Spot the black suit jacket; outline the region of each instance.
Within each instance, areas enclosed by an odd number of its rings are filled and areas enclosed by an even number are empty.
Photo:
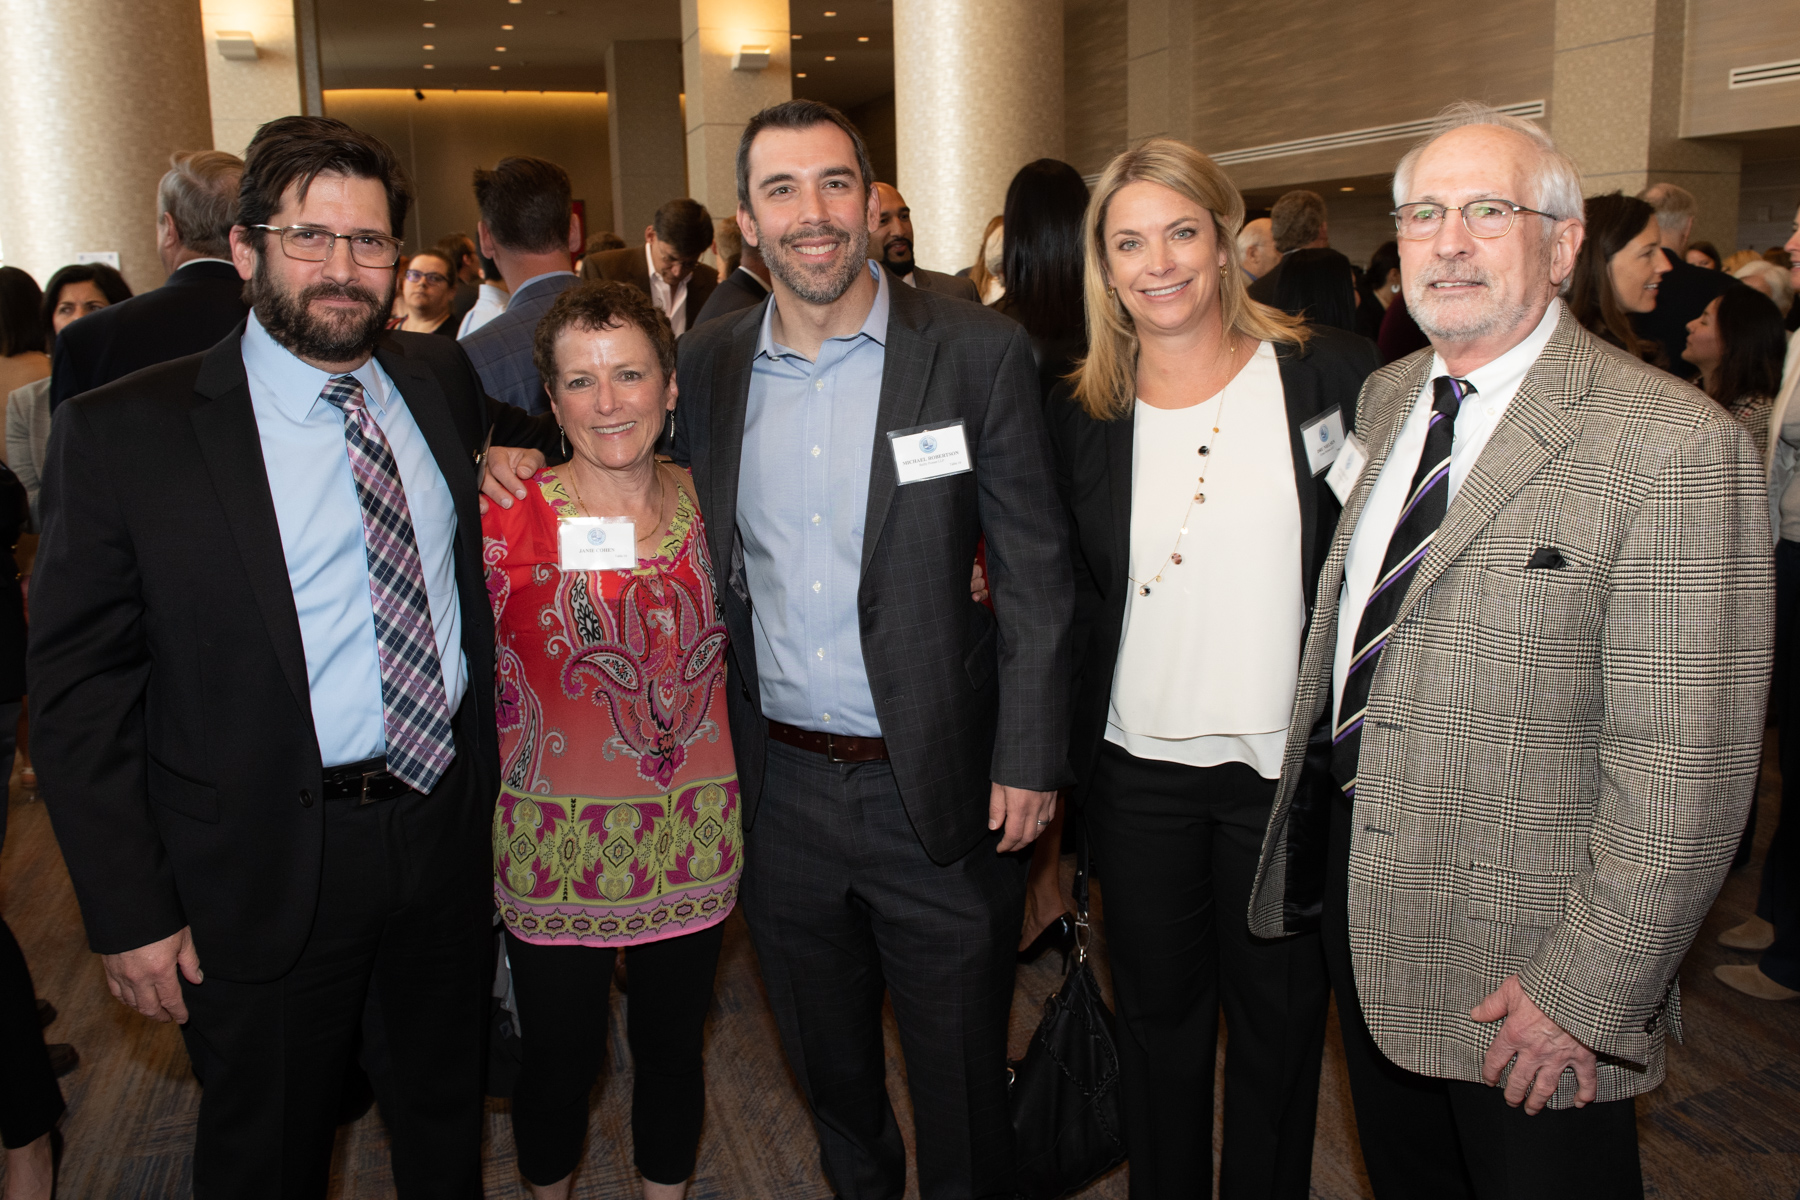
[[[581,262],[578,274],[584,281],[609,280],[631,284],[651,296],[650,274],[643,244],[617,250],[603,251],[588,255]],[[693,329],[707,301],[720,282],[716,270],[704,263],[697,264],[688,282],[684,310],[686,314],[685,330]]]
[[[1058,500],[1029,339],[1018,324],[973,304],[890,283],[890,315],[871,473],[858,600],[864,661],[896,781],[914,829],[934,862],[949,864],[986,838],[990,781],[1042,791],[1065,784],[1071,580],[1066,523]],[[754,821],[763,781],[768,729],[761,713],[749,594],[736,522],[743,431],[761,308],[702,325],[681,340],[675,458],[692,468],[730,638],[727,689],[746,825]],[[899,487],[886,432],[963,419],[974,471]],[[985,535],[994,611],[970,599],[968,584],[978,542]]]
[[[1659,282],[1655,307],[1651,312],[1630,314],[1634,330],[1639,337],[1659,343],[1663,358],[1657,365],[1684,379],[1691,379],[1698,374],[1698,368],[1681,357],[1687,341],[1687,325],[1701,314],[1711,301],[1739,282],[1727,273],[1689,264],[1666,247],[1660,249],[1671,268]]]
[[[757,276],[740,266],[718,284],[705,303],[693,324],[701,324],[736,311],[761,304],[770,294],[770,289]]]
[[[163,286],[101,310],[67,326],[54,344],[51,395],[52,411],[69,398],[121,378],[139,369],[212,348],[246,317],[249,310],[243,298],[244,283],[233,264],[214,261],[184,264],[171,274]]]
[[[1279,283],[1282,266],[1285,261],[1285,254],[1267,273],[1253,281],[1246,290],[1249,297],[1273,308],[1279,308]]]
[[[1134,417],[1096,422],[1073,401],[1071,384],[1063,383],[1048,402],[1051,436],[1057,452],[1058,482],[1073,524],[1075,580],[1074,667],[1075,680],[1070,756],[1081,799],[1104,734],[1128,591],[1133,464]],[[1364,380],[1379,367],[1374,347],[1363,337],[1333,328],[1310,326],[1312,337],[1304,348],[1278,343],[1277,354],[1288,419],[1301,521],[1301,576],[1308,623],[1314,606],[1317,577],[1331,545],[1341,507],[1322,475],[1313,476],[1301,436],[1302,426],[1337,405],[1343,412],[1346,430],[1354,428],[1356,402]]]
[[[164,364],[79,397],[58,417],[49,443],[42,496],[43,530],[34,571],[30,652],[33,747],[46,801],[96,953],[119,952],[156,941],[189,924],[207,973],[241,981],[267,981],[288,971],[307,939],[317,902],[324,814],[320,761],[302,639],[239,344],[242,326],[210,351]],[[429,335],[388,333],[376,352],[428,442],[456,504],[455,563],[469,686],[454,727],[482,795],[498,790],[498,766],[493,708],[493,627],[483,577],[473,458],[489,426],[479,379],[457,342]],[[471,829],[477,860],[485,829]]]

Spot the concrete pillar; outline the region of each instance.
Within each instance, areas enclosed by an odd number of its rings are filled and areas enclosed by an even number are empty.
[[[987,222],[1003,210],[1006,188],[1019,167],[1039,157],[1063,157],[1064,140],[1062,5],[1037,0],[894,0],[894,17],[898,185],[912,210],[917,261],[931,269],[953,272],[974,262]]]
[[[124,274],[136,291],[161,285],[165,276],[155,250],[156,187],[174,151],[211,148],[213,138],[199,5],[193,0],[0,0],[0,165],[0,254],[42,281],[82,251],[117,251]]]
[[[667,200],[688,195],[686,148],[681,103],[683,80],[682,45],[675,38],[637,41],[614,41],[606,50],[606,63],[613,227],[631,246],[639,243],[657,208]]]
[[[1552,134],[1582,170],[1584,191],[1590,195],[1614,191],[1634,194],[1654,182],[1673,182],[1693,192],[1701,205],[1692,236],[1723,247],[1735,245],[1742,150],[1736,143],[1679,137],[1683,89],[1686,16],[1686,0],[1614,0],[1604,5],[1588,0],[1557,0],[1551,102],[1548,116]]]
[[[792,99],[788,0],[681,0],[688,192],[717,218],[736,211],[735,159],[738,142],[748,119],[763,108]],[[759,71],[739,71],[732,68],[733,57],[745,46],[766,46],[771,56],[767,67]]]
[[[1169,136],[1192,142],[1192,0],[1127,0],[1127,140],[1132,143],[1154,136]]]
[[[200,0],[212,118],[213,148],[241,156],[258,128],[269,120],[303,112],[301,59],[298,53],[295,0]],[[215,38],[221,31],[250,32],[255,40],[257,56],[254,60],[230,60],[221,55]]]

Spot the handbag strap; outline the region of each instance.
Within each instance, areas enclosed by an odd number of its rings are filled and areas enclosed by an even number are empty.
[[[1076,847],[1076,868],[1073,883],[1073,894],[1076,905],[1076,942],[1075,965],[1085,963],[1089,933],[1089,912],[1090,908],[1089,887],[1090,851],[1084,813],[1075,821]]]

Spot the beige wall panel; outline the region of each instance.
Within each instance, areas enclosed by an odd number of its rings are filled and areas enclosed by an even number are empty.
[[[1550,128],[1559,145],[1582,168],[1584,190],[1589,194],[1621,188],[1631,193],[1643,188],[1649,163],[1648,118],[1653,74],[1654,38],[1646,33],[1611,42],[1557,51],[1555,58],[1555,81],[1550,112]]]
[[[1020,165],[1040,157],[1064,158],[1063,27],[1061,6],[1040,0],[895,0],[894,17],[898,185],[912,208],[917,259],[927,268],[952,272],[972,263],[988,220],[1002,211],[1007,186]]]
[[[189,0],[0,0],[0,253],[7,264],[24,268],[41,282],[81,251],[118,251],[124,276],[137,291],[159,286],[165,276],[155,250],[155,189],[173,151],[211,148],[213,138],[198,4]]]
[[[324,99],[326,114],[381,137],[394,149],[413,182],[416,202],[406,230],[409,253],[454,230],[473,234],[479,215],[473,196],[472,177],[475,167],[490,167],[507,155],[530,155],[553,160],[570,173],[575,198],[585,200],[588,232],[612,228],[607,97],[603,94],[428,90],[422,103],[410,91],[398,89],[326,90]]]
[[[269,120],[303,112],[302,71],[296,40],[296,12],[293,0],[200,0],[211,108],[214,148],[241,156],[258,128]],[[249,31],[255,38],[258,54],[255,61],[229,61],[219,53],[214,38],[220,30]]]
[[[1127,47],[1128,35],[1127,0],[1064,0],[1064,30],[1065,158],[1084,175],[1095,175],[1127,144]]]
[[[681,102],[683,71],[680,40],[674,39],[611,42],[606,52],[606,67],[613,224],[608,226],[635,245],[663,202],[688,195],[685,133]],[[590,233],[604,227],[590,224]]]
[[[719,216],[736,210],[735,146],[747,121],[761,109],[792,98],[788,5],[786,0],[682,0],[683,61],[689,194]],[[732,56],[744,45],[767,45],[771,54],[770,66],[761,71],[733,71]]]
[[[1731,90],[1727,84],[1730,69],[1800,58],[1800,11],[1793,0],[1689,0],[1687,7],[1686,65],[1681,134],[1696,137],[1800,125],[1800,80]]]

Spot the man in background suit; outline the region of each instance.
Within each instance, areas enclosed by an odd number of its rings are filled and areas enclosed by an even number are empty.
[[[573,220],[572,188],[565,169],[544,159],[520,156],[501,159],[493,170],[476,169],[473,186],[481,215],[477,229],[482,256],[495,261],[511,296],[504,311],[460,340],[490,396],[533,415],[548,411],[548,399],[533,360],[533,338],[539,321],[559,294],[579,281],[570,265],[581,246],[579,229]]]
[[[204,1083],[193,1158],[196,1197],[324,1197],[341,1085],[365,1021],[378,1023],[387,1052],[375,1086],[392,1139],[394,1186],[402,1198],[478,1195],[486,1007],[492,971],[490,821],[498,773],[492,693],[493,645],[472,464],[491,419],[478,379],[453,341],[385,330],[409,194],[393,152],[374,138],[322,117],[286,117],[265,125],[250,146],[232,251],[254,309],[219,345],[76,398],[51,435],[32,601],[32,726],[44,797],[112,992],[147,1017],[177,1021]]]
[[[1237,240],[1242,268],[1252,283],[1274,269],[1281,258],[1274,246],[1271,218],[1264,217],[1246,222],[1240,231]]]
[[[666,315],[677,338],[698,322],[698,316],[720,280],[716,270],[697,261],[713,243],[712,219],[705,208],[688,197],[664,202],[645,231],[643,249],[626,248],[591,254],[581,262],[581,278],[588,280],[609,280],[630,284],[650,296],[656,307]]]
[[[770,294],[771,276],[758,247],[744,243],[741,247],[736,266],[711,294],[695,322],[696,325],[760,304]]]
[[[1282,260],[1296,250],[1329,248],[1329,228],[1325,203],[1317,193],[1302,188],[1283,194],[1271,209],[1270,232],[1278,258],[1247,290],[1251,298],[1279,309],[1279,284]]]
[[[230,260],[229,232],[236,218],[237,192],[244,163],[233,155],[211,150],[176,153],[158,187],[158,252],[168,277],[163,286],[106,308],[70,325],[57,340],[53,352],[51,410],[67,399],[151,365],[211,348],[246,316],[243,283]]]
[[[913,228],[909,208],[896,188],[886,183],[877,183],[874,188],[879,206],[878,224],[871,234],[870,253],[885,265],[892,276],[912,287],[979,303],[980,297],[973,283],[963,277],[927,270],[917,265],[913,252]]]
[[[1642,1197],[1633,1097],[1662,1082],[1666,1037],[1682,1031],[1676,973],[1736,850],[1759,761],[1771,650],[1773,582],[1763,469],[1747,432],[1697,391],[1606,347],[1581,328],[1558,298],[1583,239],[1580,173],[1536,125],[1469,103],[1448,110],[1437,134],[1403,158],[1393,180],[1406,302],[1433,345],[1371,376],[1357,405],[1358,450],[1337,482],[1346,503],[1318,588],[1284,764],[1250,909],[1251,931],[1266,938],[1319,924],[1336,997],[1363,1155],[1377,1198]]]
[[[1698,207],[1696,199],[1689,191],[1671,183],[1655,183],[1638,194],[1655,209],[1661,250],[1670,267],[1657,284],[1655,307],[1651,312],[1629,314],[1637,335],[1662,347],[1664,369],[1689,381],[1697,376],[1698,368],[1681,357],[1686,345],[1688,324],[1700,316],[1710,302],[1737,282],[1727,273],[1689,264],[1685,257]]]

